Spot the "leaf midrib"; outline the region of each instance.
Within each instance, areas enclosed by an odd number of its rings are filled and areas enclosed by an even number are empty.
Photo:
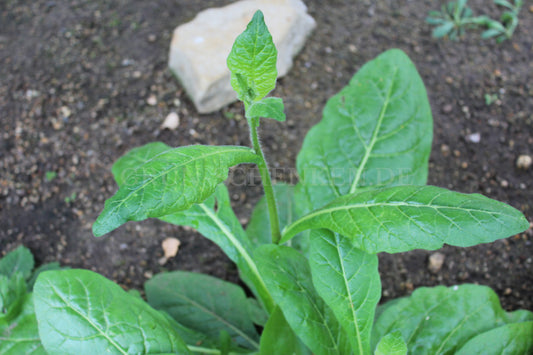
[[[371,154],[373,148],[377,140],[382,123],[390,101],[395,78],[398,72],[399,68],[395,67],[390,86],[389,86],[385,101],[379,115],[378,121],[372,135],[371,141],[368,145],[364,145],[365,151],[363,158],[359,166],[356,177],[355,177],[350,190],[350,193],[354,193],[356,190],[363,171]]]

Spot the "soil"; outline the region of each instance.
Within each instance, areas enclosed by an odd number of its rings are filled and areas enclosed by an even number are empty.
[[[199,115],[167,67],[168,50],[173,28],[190,20],[203,8],[225,5],[231,1],[156,0],[83,1],[79,0],[5,0],[0,3],[0,253],[4,254],[22,243],[33,251],[38,264],[58,260],[64,265],[95,270],[127,288],[141,289],[146,279],[163,270],[193,270],[236,281],[238,271],[216,246],[190,229],[169,225],[153,220],[128,224],[102,238],[92,237],[91,226],[105,202],[117,189],[110,171],[112,163],[129,149],[157,140],[175,146],[193,144],[250,144],[241,104],[234,104],[213,114]],[[533,169],[518,169],[515,162],[520,154],[533,155],[533,10],[528,3],[522,10],[519,25],[513,38],[500,44],[481,40],[479,32],[471,32],[460,42],[431,39],[431,29],[424,21],[427,12],[438,8],[435,1],[389,0],[378,1],[306,0],[309,11],[318,25],[287,76],[279,81],[274,94],[284,98],[288,119],[285,124],[272,121],[262,123],[262,139],[272,167],[292,167],[307,130],[321,119],[321,111],[327,99],[341,89],[363,64],[389,48],[401,48],[413,59],[427,87],[434,118],[434,141],[430,164],[429,183],[467,193],[481,193],[517,207],[533,222]],[[441,270],[430,272],[427,258],[436,252],[415,251],[399,255],[380,255],[384,300],[409,294],[416,287],[443,284],[479,283],[495,288],[505,309],[533,309],[533,229],[525,233],[490,244],[464,249],[447,246],[440,251],[445,257]],[[260,186],[230,187],[232,200],[240,219],[245,224],[261,194]],[[163,254],[161,243],[166,237],[177,237],[182,242],[178,255],[161,266],[158,261]],[[497,16],[499,9],[489,1],[471,0],[473,13]],[[181,124],[174,132],[159,128],[168,112],[178,112]],[[485,94],[498,96],[494,103],[486,104]],[[468,137],[477,133],[481,136],[478,144]]]

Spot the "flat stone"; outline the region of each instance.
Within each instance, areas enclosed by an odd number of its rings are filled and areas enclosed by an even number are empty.
[[[224,7],[208,9],[201,12],[190,22],[179,26],[174,30],[169,57],[169,66],[171,70],[178,78],[200,113],[207,113],[215,111],[236,100],[236,95],[230,84],[230,73],[226,65],[226,61],[236,37],[243,32],[255,12],[259,9],[264,13],[265,20],[278,50],[278,59],[277,63],[278,77],[285,76],[293,64],[293,58],[302,48],[306,39],[315,26],[315,22],[311,16],[307,14],[307,8],[301,0],[244,0],[236,2]]]

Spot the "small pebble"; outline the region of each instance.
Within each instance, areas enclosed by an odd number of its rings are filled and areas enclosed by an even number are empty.
[[[172,112],[167,115],[167,116],[161,126],[161,129],[167,129],[174,130],[178,127],[180,122],[178,114],[176,112]]]
[[[507,188],[509,186],[509,182],[507,180],[503,180],[500,182],[500,186],[504,188]]]
[[[450,152],[450,147],[448,145],[444,144],[442,145],[441,146],[441,154],[445,157],[449,156]]]
[[[441,269],[443,265],[445,259],[445,255],[439,252],[437,252],[430,255],[429,258],[428,268],[430,272],[434,273],[438,273]]]
[[[153,106],[157,105],[157,99],[155,95],[150,95],[147,100],[148,101],[146,101],[148,105]]]
[[[150,34],[148,37],[148,42],[152,43],[156,41],[157,37],[155,34]]]
[[[443,113],[448,114],[452,112],[453,108],[454,107],[450,104],[445,104],[442,108]]]
[[[533,159],[528,155],[520,155],[517,160],[516,163],[516,167],[523,170],[526,170],[530,168],[533,162]]]
[[[467,141],[469,141],[473,143],[479,143],[481,139],[481,137],[480,133],[477,132],[466,136]]]

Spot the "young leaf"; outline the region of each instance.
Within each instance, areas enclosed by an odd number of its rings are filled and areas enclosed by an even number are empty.
[[[507,313],[501,308],[497,295],[490,288],[483,286],[467,284],[448,288],[441,286],[430,288],[419,288],[409,297],[398,300],[384,311],[375,322],[372,337],[374,341],[394,331],[400,331],[408,347],[408,353],[419,354],[454,354],[472,338],[482,333],[506,324],[528,321],[533,321],[533,313],[526,311]]]
[[[206,334],[213,339],[217,339],[221,331],[225,331],[240,345],[253,349],[259,349],[259,338],[252,321],[244,291],[238,286],[210,276],[196,273],[176,271],[157,275],[145,284],[146,294],[150,305],[157,309],[164,310],[182,325],[199,332]]]
[[[488,355],[511,354],[529,354],[533,353],[533,321],[509,324],[496,328],[480,334],[472,338],[463,346],[457,351],[456,355]]]
[[[188,209],[194,204],[202,202],[214,192],[217,185],[228,177],[228,168],[234,165],[246,162],[255,162],[257,158],[256,154],[249,148],[233,146],[223,146],[219,147],[196,145],[176,148],[164,152],[155,156],[138,167],[135,171],[131,173],[115,195],[106,201],[104,209],[92,227],[95,236],[100,236],[109,232],[129,221],[137,221],[152,217],[160,217]]]
[[[29,249],[21,245],[14,250],[10,252],[0,259],[0,275],[4,275],[10,277],[16,273],[21,273],[24,279],[28,279],[29,278],[34,267],[34,259],[32,254]]]
[[[426,183],[429,157],[432,139],[432,117],[429,103],[424,85],[414,65],[402,51],[395,49],[386,52],[364,65],[354,76],[348,85],[328,101],[323,113],[323,119],[308,132],[297,160],[297,167],[301,183],[307,192],[312,208],[319,208],[339,196],[355,192],[358,188],[370,186],[376,187],[411,184],[422,185]]]
[[[190,354],[185,344],[174,330],[167,318],[140,299],[125,292],[121,287],[107,279],[91,271],[71,269],[73,270],[47,271],[39,276],[34,288],[34,302],[41,340],[47,352],[54,354],[88,355],[109,353],[118,354],[148,354],[169,353]]]
[[[285,121],[286,117],[284,111],[284,107],[283,102],[281,98],[273,97],[268,97],[258,101],[254,102],[250,105],[246,111],[246,118],[250,119],[259,117],[268,118],[274,119],[281,122]]]
[[[403,339],[400,331],[395,331],[388,334],[383,337],[379,342],[373,355],[407,355],[407,347]]]
[[[196,229],[203,235],[218,245],[232,261],[236,263],[241,273],[241,277],[255,294],[263,303],[268,312],[273,309],[274,303],[261,277],[254,261],[251,255],[253,248],[242,227],[234,213],[231,207],[229,196],[227,188],[221,183],[212,197],[202,203],[196,205],[185,211],[162,217],[160,219],[166,222],[178,225],[190,226]]]
[[[301,342],[290,327],[285,318],[280,308],[276,307],[270,316],[261,336],[260,349],[260,355],[270,355],[274,354],[293,355],[310,355],[309,350]]]
[[[376,254],[368,254],[358,249],[346,238],[326,230],[321,230],[311,233],[311,248],[309,260],[314,285],[318,293],[333,311],[340,324],[345,330],[355,354],[370,354],[370,338],[375,310],[381,295],[381,286],[378,268],[378,259]]]
[[[313,287],[309,265],[305,257],[295,250],[289,247],[269,244],[258,247],[254,253],[259,269],[275,301],[281,309],[286,320],[296,334],[309,348],[314,353],[318,355],[342,355],[350,353],[350,347],[346,335],[330,309],[322,300]]]
[[[277,74],[276,64],[277,60],[277,51],[267,27],[264,21],[264,17],[262,11],[257,11],[248,25],[245,31],[236,38],[231,51],[227,59],[227,65],[231,73],[231,84],[233,88],[237,93],[239,99],[247,104],[260,100],[273,90],[276,84]]]
[[[47,354],[42,345],[39,336],[37,325],[37,320],[34,311],[32,293],[27,293],[22,297],[23,304],[21,313],[10,323],[0,327],[0,354],[7,355],[17,355],[21,354],[34,355],[45,355]]]
[[[464,194],[432,186],[399,186],[388,188],[370,190],[340,197],[324,207],[308,214],[285,228],[282,237],[282,242],[289,240],[292,236],[304,230],[326,228],[350,238],[357,247],[369,253],[389,252],[394,253],[418,249],[434,250],[440,248],[445,243],[451,245],[464,247],[490,242],[522,232],[529,227],[529,223],[521,212],[505,204],[478,194]]]

